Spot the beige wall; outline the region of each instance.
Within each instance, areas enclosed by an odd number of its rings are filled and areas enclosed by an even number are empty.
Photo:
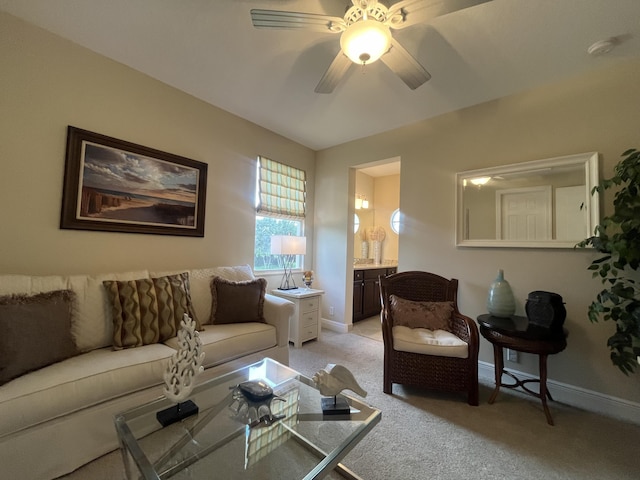
[[[309,195],[307,231],[311,237],[308,246],[307,264],[311,268],[313,222],[314,152],[306,148],[126,67],[5,14],[0,14],[0,213],[0,272],[37,274],[105,272],[146,268],[154,270],[247,263],[253,264],[254,224],[255,159],[260,154],[306,170],[309,178]],[[67,124],[193,159],[209,164],[204,238],[94,232],[59,229]]]
[[[606,324],[589,324],[585,317],[586,307],[600,287],[585,270],[594,254],[584,251],[560,250],[455,248],[454,243],[454,172],[589,151],[600,151],[604,174],[609,176],[622,151],[638,144],[640,63],[621,64],[615,68],[488,103],[317,153],[318,162],[313,169],[315,152],[112,61],[5,14],[0,14],[0,272],[37,274],[95,272],[145,268],[160,269],[253,263],[255,158],[259,153],[306,170],[309,175],[309,253],[304,261],[316,271],[317,287],[325,289],[322,317],[346,326],[351,320],[353,237],[352,225],[355,172],[351,167],[398,156],[402,159],[400,206],[404,216],[399,246],[400,270],[423,269],[460,279],[460,310],[473,317],[483,312],[486,292],[498,269],[502,267],[516,294],[520,314],[528,291],[543,289],[560,293],[566,301],[570,334],[568,350],[550,359],[550,376],[558,381],[636,402],[640,401],[640,374],[627,379],[610,365],[605,344],[612,328]],[[59,230],[59,221],[67,124],[205,162],[209,165],[205,238],[196,238]],[[525,355],[519,368],[535,373],[535,359]],[[490,347],[483,341],[480,360],[492,362]],[[333,316],[329,315],[328,306],[336,308]],[[611,199],[608,195],[606,209],[610,210]]]
[[[601,287],[586,269],[594,255],[591,251],[563,249],[455,248],[455,172],[592,151],[601,152],[601,171],[609,177],[623,150],[638,146],[640,62],[618,63],[615,67],[466,109],[319,152],[316,168],[317,183],[316,244],[327,246],[317,251],[315,270],[328,294],[324,296],[323,317],[345,327],[351,323],[350,309],[345,308],[342,292],[347,291],[346,304],[351,301],[347,273],[349,256],[343,247],[347,229],[350,167],[396,156],[402,160],[400,207],[403,217],[399,249],[399,270],[420,269],[459,279],[460,310],[473,318],[485,312],[487,290],[499,268],[503,268],[517,299],[517,313],[523,314],[527,294],[534,290],[547,290],[562,294],[568,311],[566,325],[570,332],[567,350],[549,359],[550,378],[560,382],[635,402],[640,402],[640,373],[628,378],[611,365],[606,340],[613,332],[609,323],[591,324],[586,317],[587,307]],[[537,358],[524,354],[517,369],[537,375]],[[491,346],[482,339],[480,360],[493,363]],[[606,195],[605,211],[611,211],[612,195]],[[327,181],[332,181],[332,191],[320,187]],[[326,314],[331,305],[337,314],[331,317]]]

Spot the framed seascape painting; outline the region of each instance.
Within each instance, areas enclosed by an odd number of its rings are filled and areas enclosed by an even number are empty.
[[[67,229],[94,230],[117,232],[193,236],[203,237],[206,190],[207,164],[70,126],[68,130],[63,196],[60,228]]]

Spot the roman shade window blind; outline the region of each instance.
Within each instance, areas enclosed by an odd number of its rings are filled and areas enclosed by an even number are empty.
[[[305,217],[306,184],[306,171],[285,165],[262,156],[258,158],[259,164],[259,179],[258,186],[259,190],[257,212],[261,214],[272,215],[301,219]]]

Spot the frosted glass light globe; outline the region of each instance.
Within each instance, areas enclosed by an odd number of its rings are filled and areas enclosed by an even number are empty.
[[[364,20],[351,25],[341,34],[340,43],[342,49],[349,59],[358,64],[368,64],[374,62],[387,52],[390,46],[391,36],[389,28],[376,20]]]

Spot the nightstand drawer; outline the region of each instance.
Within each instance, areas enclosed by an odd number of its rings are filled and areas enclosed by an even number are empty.
[[[308,326],[302,328],[300,334],[301,340],[302,342],[317,338],[317,326]]]
[[[315,296],[317,297],[304,298],[300,300],[300,307],[301,313],[305,313],[313,311],[317,311],[319,308],[319,304],[320,296]]]
[[[310,326],[316,326],[318,322],[318,313],[319,312],[315,311],[314,312],[310,312],[304,313],[300,315],[300,323],[302,328]]]

